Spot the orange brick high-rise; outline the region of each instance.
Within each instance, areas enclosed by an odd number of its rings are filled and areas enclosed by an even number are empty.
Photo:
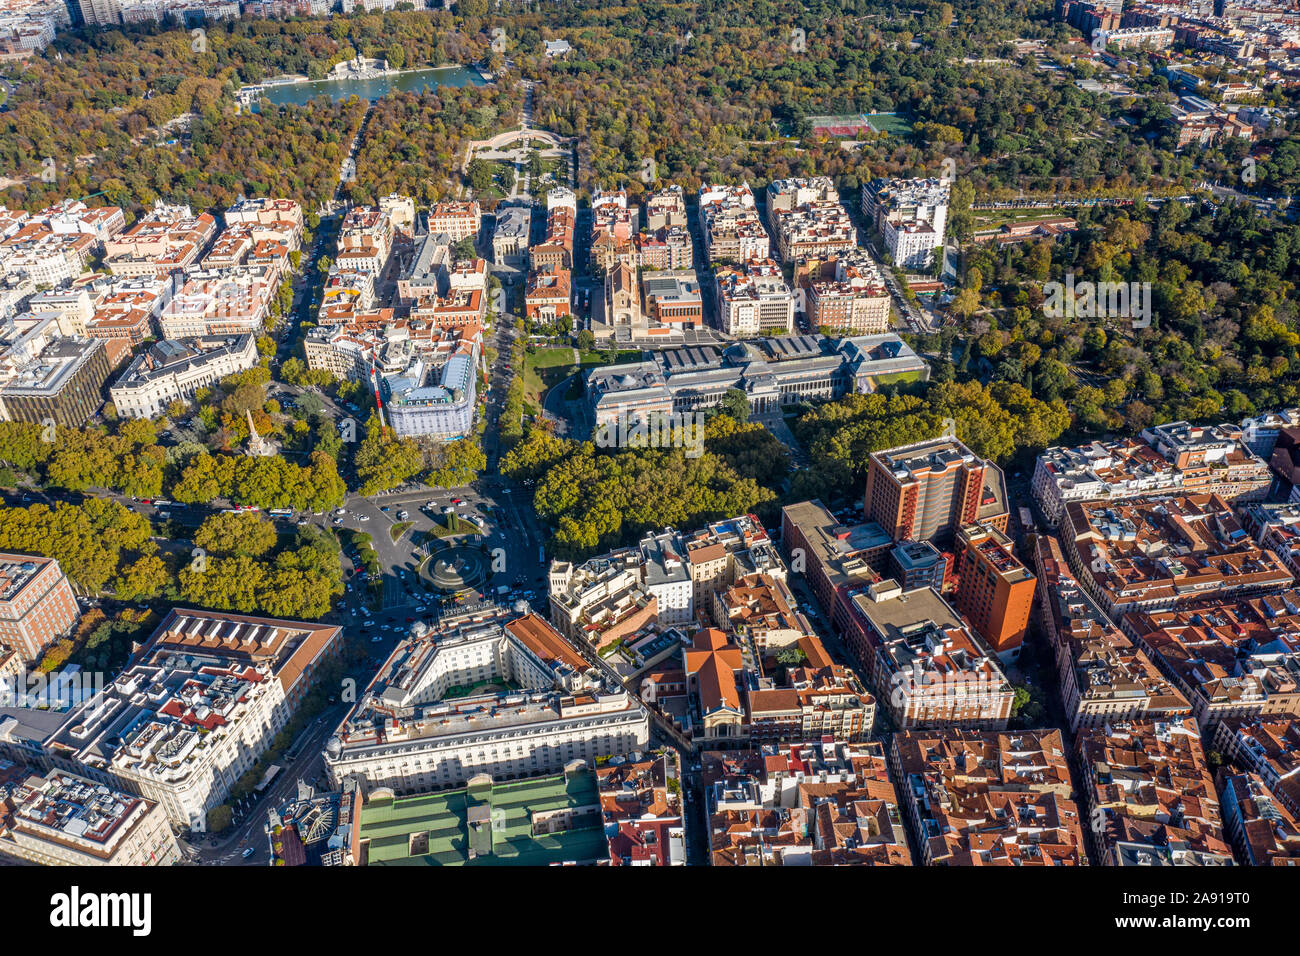
[[[1035,595],[1036,578],[1015,555],[1011,540],[1002,532],[987,525],[972,524],[958,530],[956,547],[958,579],[957,608],[1005,664],[1015,660],[1026,635]]]
[[[979,457],[956,438],[943,437],[879,452],[870,455],[864,504],[865,519],[877,521],[896,541],[909,540],[951,542],[958,528],[978,522],[1006,532],[1008,513],[1004,474],[995,464]]]

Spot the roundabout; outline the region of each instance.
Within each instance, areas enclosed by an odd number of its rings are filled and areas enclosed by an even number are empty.
[[[490,558],[481,546],[455,543],[445,546],[434,552],[422,565],[419,572],[421,578],[431,587],[447,594],[452,594],[468,590],[482,590],[490,576]]]

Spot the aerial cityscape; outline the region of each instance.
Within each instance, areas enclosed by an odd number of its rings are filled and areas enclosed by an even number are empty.
[[[1300,4],[1293,0],[1020,0],[1016,2],[661,0],[614,6],[576,0],[5,0],[0,12],[0,867],[237,867],[1086,867],[1093,886],[1158,867],[1234,868],[1200,885],[1215,927],[1251,928],[1236,872],[1300,864],[1300,307]],[[67,926],[92,926],[74,884],[69,887]]]

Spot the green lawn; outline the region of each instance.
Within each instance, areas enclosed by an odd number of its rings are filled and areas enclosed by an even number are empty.
[[[881,386],[919,381],[922,379],[922,373],[917,371],[910,371],[881,375],[873,377],[875,383],[878,387]]]
[[[548,389],[571,374],[574,368],[573,357],[573,349],[564,347],[542,348],[525,356],[524,374],[525,402],[535,406],[540,404],[542,396]]]
[[[468,534],[480,534],[479,528],[470,522],[453,513],[449,515],[440,516],[434,520],[430,533],[437,538],[443,539]]]
[[[603,365],[610,364],[608,352],[599,350],[580,350],[579,355],[579,365],[573,363],[573,348],[552,347],[537,350],[534,354],[526,356],[524,372],[525,401],[535,406],[539,405],[545,392],[578,371]],[[642,353],[636,349],[616,352],[613,361],[617,364],[640,361]]]
[[[866,119],[871,126],[878,131],[896,137],[905,137],[911,134],[912,124],[902,117],[895,114],[867,114]]]

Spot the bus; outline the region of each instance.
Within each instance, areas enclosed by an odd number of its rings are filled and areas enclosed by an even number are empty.
[[[254,791],[259,794],[263,793],[280,773],[282,769],[278,764],[272,764],[267,770],[258,784],[254,787]]]
[[[1031,533],[1036,532],[1036,525],[1032,513],[1027,507],[1018,506],[1018,515],[1021,526],[1024,533]]]
[[[275,508],[270,510],[266,513],[272,518],[290,518],[293,514],[293,510],[288,508]]]

